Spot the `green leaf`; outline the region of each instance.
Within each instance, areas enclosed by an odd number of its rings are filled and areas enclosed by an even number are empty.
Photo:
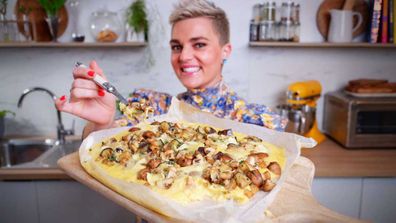
[[[135,31],[136,32],[140,32],[144,31],[146,34],[148,30],[148,23],[146,11],[145,4],[144,0],[137,0],[129,6],[127,13],[127,22]]]
[[[0,113],[0,117],[6,117],[4,116],[8,113],[13,115],[14,117],[15,115],[15,113],[9,110],[1,110]]]
[[[65,0],[38,0],[40,5],[43,7],[46,12],[48,16],[55,16],[60,9],[61,9],[65,2]]]

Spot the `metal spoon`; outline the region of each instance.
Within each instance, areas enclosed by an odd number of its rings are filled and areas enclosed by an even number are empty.
[[[128,105],[128,101],[119,93],[115,87],[96,73],[94,75],[93,81],[108,92],[116,96],[123,104]],[[87,66],[80,62],[76,62],[75,67],[89,68]]]

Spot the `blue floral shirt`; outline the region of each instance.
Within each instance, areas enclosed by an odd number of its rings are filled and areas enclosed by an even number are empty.
[[[280,131],[284,131],[287,121],[264,105],[252,103],[248,103],[228,87],[224,82],[220,82],[216,87],[196,90],[189,90],[176,96],[178,99],[187,103],[203,111],[209,112],[220,118],[224,118],[246,123],[254,124]],[[145,89],[136,89],[130,96],[129,100],[133,102],[141,101],[143,99],[147,100],[154,109],[154,114],[157,115],[163,114],[167,112],[170,105],[172,96],[168,94]],[[125,117],[116,121],[121,125],[131,125],[136,124],[129,121]]]

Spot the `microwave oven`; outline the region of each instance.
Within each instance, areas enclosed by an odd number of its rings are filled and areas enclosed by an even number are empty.
[[[324,100],[323,130],[328,135],[335,140],[343,145],[347,148],[392,148],[396,148],[396,97],[358,97],[350,95],[344,92],[332,92],[326,94]]]

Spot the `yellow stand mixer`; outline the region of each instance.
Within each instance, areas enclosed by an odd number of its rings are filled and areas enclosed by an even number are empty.
[[[311,81],[297,82],[289,85],[287,92],[287,104],[278,106],[282,115],[287,117],[289,121],[285,131],[290,132],[296,133],[302,135],[306,137],[311,137],[320,143],[326,139],[325,135],[319,131],[317,124],[316,115],[317,100],[318,100],[321,94],[322,88],[320,82],[313,80],[309,80]]]

